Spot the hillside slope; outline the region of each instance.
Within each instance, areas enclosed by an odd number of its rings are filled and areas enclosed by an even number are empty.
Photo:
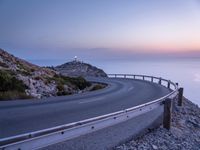
[[[0,50],[0,73],[1,87],[3,87],[3,85],[9,89],[5,90],[0,90],[0,99],[6,99],[6,97],[9,99],[14,99],[19,98],[21,97],[16,95],[18,91],[19,93],[20,91],[20,95],[23,93],[23,95],[27,95],[27,96],[40,98],[52,96],[63,95],[71,94],[76,93],[90,85],[90,83],[85,80],[86,79],[80,77],[76,78],[68,77],[61,76],[59,73],[54,70],[37,66],[26,61],[16,57],[1,49]],[[11,88],[17,85],[15,84],[18,83],[21,88],[20,89],[16,88]],[[11,80],[16,81],[16,82],[11,82]],[[22,89],[23,86],[23,91]]]
[[[107,75],[103,70],[89,64],[79,61],[74,60],[74,61],[69,62],[55,67],[54,69],[64,75],[71,76],[80,76],[87,77],[85,76],[101,77],[107,77]]]

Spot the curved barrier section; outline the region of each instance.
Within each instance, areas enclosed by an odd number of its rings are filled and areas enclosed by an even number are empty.
[[[178,84],[174,83],[169,80],[163,79],[159,77],[148,76],[144,75],[119,74],[108,74],[108,78],[127,78],[137,80],[143,80],[159,84],[171,89],[171,93],[168,94],[160,98],[147,103],[142,104],[137,106],[116,112],[97,117],[84,120],[51,128],[34,132],[24,134],[7,138],[0,139],[0,149],[4,150],[15,149],[21,149],[19,150],[28,149],[37,149],[61,142],[67,140],[75,138],[80,136],[86,134],[117,124],[128,120],[157,108],[165,104],[166,100],[172,100],[177,97],[178,93]],[[164,118],[163,122],[169,124],[170,118],[167,114],[164,114]]]

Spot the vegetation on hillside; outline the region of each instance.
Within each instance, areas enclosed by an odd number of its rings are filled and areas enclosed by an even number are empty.
[[[103,84],[97,84],[93,86],[90,90],[91,91],[99,90],[105,88],[107,86]]]
[[[11,71],[6,71],[0,70],[0,100],[15,99],[21,99],[30,98],[30,97],[26,95],[25,90],[28,88],[22,81],[18,80],[15,76],[14,78],[14,73],[10,72]]]
[[[21,99],[28,98],[30,97],[26,95],[31,95],[32,97],[39,98],[44,98],[52,96],[56,96],[73,94],[88,91],[92,88],[92,90],[98,89],[102,88],[97,86],[91,85],[91,83],[87,81],[82,77],[76,77],[80,75],[81,75],[81,72],[85,72],[86,74],[91,73],[98,73],[98,68],[85,64],[81,63],[81,71],[80,68],[80,63],[76,62],[68,63],[72,65],[71,67],[75,67],[78,71],[75,77],[68,77],[71,75],[65,74],[60,75],[63,73],[58,71],[53,67],[40,67],[36,65],[30,63],[22,59],[18,58],[11,54],[1,49],[0,50],[0,100]],[[67,70],[72,71],[69,65]],[[89,66],[89,71],[87,70]]]
[[[15,99],[23,99],[28,98],[30,97],[26,95],[25,91],[28,87],[21,81],[19,80],[15,77],[15,73],[10,71],[0,70],[0,84],[1,82],[0,89],[0,100]],[[49,82],[54,81],[56,82],[57,86],[57,91],[58,89],[57,95],[59,96],[64,95],[68,95],[72,94],[71,92],[65,89],[65,85],[72,87],[77,90],[82,90],[86,88],[87,87],[91,86],[91,83],[86,81],[83,77],[68,77],[60,75],[55,74],[54,76],[50,78],[49,76],[48,80]]]
[[[57,93],[58,96],[63,95],[67,95],[72,94],[71,92],[67,91],[66,90],[64,86],[66,85],[71,86],[77,90],[82,90],[86,88],[87,87],[91,86],[91,83],[87,81],[82,77],[68,77],[56,74],[53,78],[50,78],[47,80],[51,81],[52,80],[56,81],[57,85],[58,92]]]

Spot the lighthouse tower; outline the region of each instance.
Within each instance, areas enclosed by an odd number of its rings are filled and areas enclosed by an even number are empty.
[[[76,55],[74,58],[75,63],[76,62],[78,62],[78,59]]]

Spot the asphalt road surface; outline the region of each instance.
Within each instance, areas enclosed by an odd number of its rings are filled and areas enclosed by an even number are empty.
[[[160,85],[146,81],[129,79],[109,78],[91,78],[88,80],[103,82],[109,85],[105,88],[100,90],[67,96],[53,97],[41,100],[26,100],[4,101],[0,102],[0,138],[3,138],[25,133],[35,131],[78,121],[106,114],[125,109],[145,103],[161,97],[169,93],[170,90]]]

